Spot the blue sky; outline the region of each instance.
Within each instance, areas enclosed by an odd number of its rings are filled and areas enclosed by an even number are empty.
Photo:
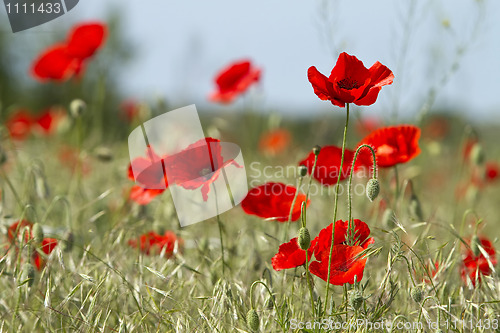
[[[384,87],[376,104],[367,109],[388,118],[394,112],[409,117],[418,113],[432,88],[437,89],[436,105],[457,109],[482,118],[500,115],[499,83],[500,71],[500,22],[493,13],[500,13],[500,2],[491,0],[478,1],[462,0],[458,6],[455,0],[402,1],[398,0],[374,1],[370,0],[316,1],[291,0],[287,1],[259,0],[244,2],[229,0],[195,1],[149,0],[81,0],[77,7],[59,19],[21,34],[55,31],[60,23],[71,23],[88,19],[106,18],[109,11],[119,9],[123,16],[126,35],[132,43],[137,57],[131,65],[123,69],[123,88],[130,96],[150,100],[160,95],[178,106],[195,103],[199,106],[208,105],[206,97],[213,88],[213,75],[229,62],[242,58],[250,58],[263,69],[262,85],[243,100],[228,108],[237,108],[248,102],[261,109],[293,113],[312,114],[324,111],[332,107],[329,103],[320,101],[313,93],[306,76],[307,68],[313,64],[326,75],[332,69],[339,52],[345,51],[355,55],[368,67],[378,60],[394,71],[395,79],[393,86]],[[461,47],[463,51],[452,74],[447,77]]]

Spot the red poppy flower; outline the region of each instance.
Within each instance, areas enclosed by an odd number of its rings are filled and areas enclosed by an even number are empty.
[[[20,109],[11,114],[9,118],[6,121],[6,127],[11,137],[16,140],[24,140],[29,136],[32,124],[33,124],[34,120],[30,113],[26,110]]]
[[[57,239],[51,238],[44,238],[41,245],[41,251],[47,255],[48,255],[54,250],[58,243]],[[40,271],[45,266],[46,262],[44,258],[35,250],[33,253],[32,257],[35,267]]]
[[[241,203],[241,206],[245,213],[258,216],[270,220],[276,220],[280,222],[284,222],[288,221],[291,206],[297,190],[295,187],[283,184],[283,183],[269,182],[256,187],[250,190],[245,198]],[[292,221],[296,221],[300,216],[302,202],[306,201],[306,197],[303,193],[299,193],[292,211]],[[311,201],[307,200],[307,207]]]
[[[139,116],[140,110],[140,106],[136,101],[132,100],[126,100],[120,104],[120,114],[123,119],[127,122],[130,123]]]
[[[337,183],[341,161],[342,153],[342,149],[335,146],[325,146],[321,148],[313,177],[323,185],[334,185]],[[345,149],[344,156],[344,160],[340,174],[341,180],[348,178],[352,167],[352,162],[355,154],[352,150]],[[368,155],[360,153],[357,158],[354,171],[358,171],[372,164],[371,159]],[[314,163],[315,157],[314,153],[312,151],[305,159],[299,162],[299,165],[303,165],[307,167],[309,175],[311,174]]]
[[[472,149],[479,141],[477,138],[473,137],[469,137],[465,142],[463,148],[463,157],[464,161],[468,161],[470,159],[470,155],[472,151]]]
[[[338,245],[334,245],[332,254],[331,265],[331,271],[329,283],[335,285],[343,285],[347,283],[353,284],[356,276],[356,281],[361,281],[363,277],[363,273],[366,262],[367,259],[359,256],[364,249],[359,246]],[[319,260],[310,263],[309,268],[311,273],[319,277],[325,281],[327,281],[328,275],[329,251],[323,251],[315,258]]]
[[[224,167],[230,164],[242,168],[232,159],[225,161],[222,155],[222,147],[219,139],[209,138],[205,138],[189,146],[175,155],[164,157],[164,164],[167,178],[169,183],[179,185],[186,189],[196,189],[201,187],[202,196],[204,201],[208,201],[208,194],[210,190],[210,185],[218,178],[221,171]]]
[[[499,177],[500,167],[498,163],[494,162],[487,162],[485,165],[485,178],[488,183],[490,183],[496,181]]]
[[[475,288],[477,282],[481,282],[482,275],[488,276],[492,274],[492,270],[488,261],[489,261],[493,267],[497,264],[496,251],[491,242],[487,238],[483,237],[479,237],[480,245],[488,255],[488,258],[481,252],[476,256],[470,247],[470,240],[467,241],[469,247],[466,247],[461,268],[461,277],[466,284],[469,280]]]
[[[66,116],[66,114],[63,109],[53,107],[46,110],[41,113],[36,119],[34,124],[33,129],[38,132],[46,135],[53,134],[57,129],[57,127],[60,123]]]
[[[284,151],[289,145],[291,141],[291,135],[289,131],[285,129],[279,129],[264,133],[261,137],[259,143],[259,150],[266,154],[272,155],[276,155]]]
[[[405,163],[417,156],[421,152],[418,143],[420,135],[420,130],[418,127],[410,125],[400,125],[398,126],[394,126],[381,128],[373,132],[363,139],[359,144],[367,144],[373,147],[376,151],[377,163],[378,167],[390,167],[400,163]],[[372,154],[365,150],[359,154],[361,155]]]
[[[370,105],[374,103],[382,86],[392,84],[394,77],[393,73],[385,66],[378,62],[374,64],[368,69],[364,66],[362,62],[355,57],[344,52],[340,54],[336,64],[328,78],[322,74],[312,65],[308,70],[308,78],[313,87],[315,94],[322,100],[328,100],[333,104],[340,107],[345,107],[345,103],[353,103],[357,105]]]
[[[31,228],[32,230],[32,223],[27,220],[22,219],[24,220],[14,222],[12,225],[10,225],[7,231],[7,236],[10,242],[14,242],[17,241],[17,238],[22,230],[26,227],[28,227],[30,233],[26,234],[25,233],[25,238],[24,242],[28,242],[32,237]]]
[[[249,88],[254,82],[258,82],[261,74],[261,70],[252,66],[251,62],[248,60],[241,60],[233,63],[220,71],[215,78],[215,82],[217,86],[217,90],[210,95],[209,99],[212,101],[226,104],[230,103]]]
[[[92,22],[78,25],[73,28],[69,35],[67,46],[67,51],[70,56],[83,60],[93,56],[98,49],[102,46],[106,36],[106,26],[98,22]]]
[[[300,249],[297,242],[297,237],[290,239],[289,242],[281,244],[279,247],[278,253],[271,259],[274,270],[279,271],[284,269],[288,269],[298,267],[305,264],[306,258],[305,250]],[[315,246],[315,241],[313,241],[308,251],[308,260],[310,261],[312,256],[313,250]]]
[[[314,250],[314,253],[317,258],[322,258],[322,252],[326,252],[329,254],[331,243],[332,230],[333,222],[331,224],[321,230],[318,236],[314,239],[316,246]],[[360,246],[365,249],[370,245],[374,243],[374,238],[369,238],[370,230],[366,223],[358,219],[353,219],[355,234],[355,245]],[[334,245],[346,244],[346,240],[348,236],[347,232],[348,230],[348,221],[337,220],[335,223]]]
[[[436,261],[433,265],[432,262],[428,263],[426,268],[430,275],[433,280],[439,270],[440,265],[438,261]],[[430,284],[431,282],[427,273],[425,271],[422,279],[424,283]]]
[[[106,35],[106,26],[100,23],[86,23],[75,26],[71,31],[67,42],[58,43],[48,48],[37,57],[34,62],[31,70],[33,77],[41,81],[53,80],[61,82],[65,81],[73,76],[77,76],[82,73],[85,66],[86,59],[91,58],[103,43]]]
[[[141,205],[149,204],[154,198],[164,192],[168,186],[168,182],[165,176],[163,168],[162,158],[155,153],[153,149],[148,149],[147,158],[140,157],[135,159],[129,164],[128,171],[128,178],[142,185],[136,185],[131,188],[129,195],[129,199],[136,202]],[[135,178],[134,172],[138,174]]]
[[[32,75],[41,81],[53,80],[58,81],[65,81],[75,74],[78,67],[78,60],[68,54],[66,44],[57,44],[50,47],[39,55],[37,59],[35,59],[32,69]]]
[[[134,248],[139,248],[139,250],[147,255],[159,255],[165,247],[165,252],[164,256],[169,259],[173,254],[176,242],[178,243],[178,247],[182,248],[184,241],[180,238],[175,235],[172,231],[166,231],[164,235],[160,235],[153,231],[151,231],[142,235],[137,239],[129,240],[128,244]]]

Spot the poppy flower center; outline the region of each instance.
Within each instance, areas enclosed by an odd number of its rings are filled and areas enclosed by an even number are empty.
[[[342,264],[338,266],[338,270],[343,272],[347,272],[349,270],[349,266],[348,268],[347,264]]]
[[[204,168],[199,172],[200,176],[202,176],[203,177],[211,173],[213,171],[209,168]]]
[[[345,78],[337,82],[338,87],[342,89],[349,90],[356,89],[360,87],[360,85],[357,81],[350,78]]]

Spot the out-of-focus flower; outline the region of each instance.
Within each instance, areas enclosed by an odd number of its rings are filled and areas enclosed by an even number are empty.
[[[214,102],[227,104],[233,102],[237,97],[245,92],[253,84],[260,81],[261,69],[253,66],[249,60],[241,60],[233,63],[222,69],[216,76],[215,81],[217,88],[210,96],[209,99]]]
[[[33,125],[33,131],[39,133],[46,135],[54,134],[57,130],[58,127],[61,123],[67,116],[67,114],[62,108],[53,107],[43,111],[36,119]]]
[[[486,237],[478,237],[479,244],[471,244],[471,240],[467,240],[468,247],[465,250],[460,271],[463,281],[468,284],[469,280],[475,288],[477,282],[481,282],[482,275],[487,276],[492,274],[493,270],[492,268],[497,264],[496,251],[491,242]],[[474,246],[480,246],[488,256],[485,256],[481,250],[478,254],[475,254],[472,248]]]
[[[63,82],[74,76],[78,76],[82,73],[87,59],[91,58],[104,42],[106,35],[106,26],[98,22],[90,22],[77,25],[73,27],[66,42],[60,42],[45,49],[34,61],[31,70],[32,76],[36,79],[42,81],[55,80],[53,81]]]
[[[76,149],[69,146],[62,146],[59,151],[58,157],[61,164],[67,167],[72,171],[76,171],[77,166],[83,175],[88,175],[92,169],[88,158],[80,158],[79,153]]]
[[[360,142],[359,145],[366,144],[371,146],[376,150],[377,166],[382,167],[390,167],[401,163],[405,163],[417,156],[421,152],[418,143],[420,135],[420,130],[418,127],[410,125],[400,125],[381,128],[371,133]],[[359,154],[362,155],[370,154],[366,149]]]
[[[142,235],[137,239],[129,240],[128,244],[134,248],[139,248],[139,250],[147,255],[159,255],[164,248],[164,254],[165,258],[170,258],[174,254],[174,250],[176,241],[179,249],[182,249],[184,242],[181,238],[176,236],[174,232],[170,231],[166,231],[163,236],[153,231],[151,231]]]
[[[133,100],[126,100],[120,104],[120,114],[121,116],[126,122],[131,123],[139,116],[140,112],[140,104]]]
[[[297,191],[295,187],[275,182],[269,182],[251,189],[245,198],[241,203],[241,206],[245,213],[258,216],[262,218],[282,222],[288,221],[291,207]],[[296,221],[300,216],[302,202],[306,201],[306,196],[302,193],[298,193],[292,212],[292,221]],[[309,205],[310,200],[308,200],[306,205]]]
[[[20,109],[11,114],[6,121],[6,127],[11,137],[16,140],[23,140],[25,139],[30,135],[31,127],[35,120],[28,111],[24,109]]]
[[[328,100],[334,105],[344,108],[346,103],[353,103],[357,105],[370,105],[375,103],[382,86],[392,84],[394,77],[393,73],[385,66],[378,62],[374,64],[368,69],[355,57],[344,52],[339,55],[337,62],[328,78],[322,74],[312,65],[308,70],[308,78],[313,87],[315,94],[322,100]]]
[[[58,244],[58,243],[57,239],[51,238],[44,238],[41,245],[40,249],[45,255],[49,255],[55,248]],[[39,271],[43,269],[46,263],[46,261],[43,257],[38,251],[39,250],[35,250],[32,256],[33,262],[35,266]]]
[[[261,137],[259,143],[259,150],[265,154],[272,155],[276,155],[281,153],[285,151],[288,147],[290,143],[292,138],[290,132],[285,129],[277,129],[264,133]]]

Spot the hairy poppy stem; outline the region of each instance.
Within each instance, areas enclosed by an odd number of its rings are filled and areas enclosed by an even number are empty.
[[[333,220],[332,235],[329,255],[328,266],[328,271],[326,283],[326,287],[325,304],[324,313],[326,313],[328,302],[329,292],[329,288],[331,272],[331,265],[333,250],[334,239],[335,229],[335,224],[337,217],[338,200],[341,175],[342,170],[344,161],[345,150],[346,142],[346,138],[349,121],[349,103],[347,103],[346,110],[346,119],[343,137],[342,148],[341,161],[339,171],[337,175],[338,176],[335,191],[334,211]]]
[[[348,241],[351,246],[355,243],[354,235],[355,237],[354,228],[352,221],[352,195],[351,191],[352,183],[352,179],[356,160],[361,149],[366,148],[370,149],[373,159],[373,179],[376,179],[377,172],[376,157],[375,150],[370,146],[366,144],[362,144],[364,145],[359,146],[356,151],[352,163],[351,172],[349,177],[348,186]]]

